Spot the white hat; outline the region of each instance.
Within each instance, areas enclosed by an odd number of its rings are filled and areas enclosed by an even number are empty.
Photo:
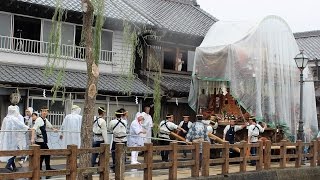
[[[72,109],[71,107],[72,110],[80,108],[80,107],[76,105],[72,105]]]
[[[147,114],[148,113],[143,112],[139,114],[141,114],[141,116],[145,117]]]
[[[137,112],[136,116],[137,120],[139,117],[143,117],[144,119],[143,113]]]
[[[15,106],[10,105],[9,107],[8,105],[8,115],[15,115],[17,112],[17,110]]]
[[[27,110],[31,112],[29,113],[33,113],[33,108],[32,107],[28,107]]]
[[[35,115],[39,116],[39,112],[38,111],[34,111],[34,112],[31,113],[33,114],[37,114]]]

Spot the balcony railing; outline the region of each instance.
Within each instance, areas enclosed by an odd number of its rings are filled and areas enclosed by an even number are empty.
[[[55,52],[53,45],[48,42],[33,40],[26,39],[13,37],[4,36],[0,36],[0,51],[4,51],[13,52],[32,55],[48,56],[49,53]],[[60,51],[60,57],[63,58],[67,59],[84,60],[85,58],[85,48],[79,46],[60,44],[57,49]],[[113,55],[114,57],[115,53],[111,51],[105,50],[101,50],[100,53],[100,62],[105,63],[112,63]]]

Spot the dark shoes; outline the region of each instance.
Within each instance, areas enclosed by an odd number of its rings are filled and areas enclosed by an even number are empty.
[[[183,158],[186,158],[187,157],[187,153],[183,153]]]
[[[17,169],[14,165],[14,167],[9,166],[5,166],[5,168],[13,172],[16,172],[17,170]]]
[[[56,169],[49,167],[50,168],[46,168],[46,170],[56,170]]]
[[[7,166],[9,165],[5,166],[5,168],[11,171],[12,171],[14,170],[10,167],[12,166]]]

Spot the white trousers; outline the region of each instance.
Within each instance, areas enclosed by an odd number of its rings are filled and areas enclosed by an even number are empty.
[[[131,154],[131,164],[134,164],[138,163],[138,155],[139,151],[132,151]]]

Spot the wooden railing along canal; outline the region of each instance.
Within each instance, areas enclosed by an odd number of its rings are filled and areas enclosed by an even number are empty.
[[[309,143],[304,143],[300,141],[293,143],[285,141],[278,143],[271,143],[269,140],[264,142],[260,141],[258,143],[250,144],[246,142],[242,142],[237,144],[229,144],[227,141],[222,144],[211,144],[207,142],[203,143],[202,148],[202,161],[200,161],[200,145],[197,143],[190,145],[179,145],[175,142],[171,142],[168,146],[153,146],[153,144],[147,144],[141,147],[127,147],[123,144],[117,144],[116,147],[115,179],[124,179],[125,171],[133,169],[143,170],[143,179],[152,180],[153,170],[160,169],[169,169],[168,179],[178,179],[178,168],[190,168],[191,172],[191,177],[208,176],[213,175],[211,167],[216,167],[221,166],[221,174],[228,174],[230,169],[229,165],[232,163],[239,163],[239,172],[247,172],[248,161],[252,160],[256,160],[255,171],[272,169],[276,166],[279,168],[287,168],[288,162],[294,162],[294,168],[300,168],[304,158],[308,158],[311,167],[320,166],[320,156],[318,150],[320,146],[320,141],[313,141]],[[64,176],[68,179],[75,179],[79,173],[99,173],[100,179],[109,179],[109,166],[110,152],[109,145],[104,144],[99,148],[79,149],[74,145],[69,145],[68,149],[58,150],[40,150],[39,146],[33,145],[30,150],[8,151],[0,151],[0,156],[16,156],[29,155],[29,171],[25,172],[4,173],[0,173],[0,179],[28,178],[33,179],[38,179],[42,176]],[[40,171],[40,155],[66,156],[66,169],[48,171]],[[80,154],[89,153],[96,153],[100,153],[100,165],[97,167],[77,168],[77,158]],[[139,151],[144,152],[142,164],[126,164],[124,160],[127,154],[132,151]],[[154,155],[162,150],[166,150],[170,152],[168,162],[157,161]],[[187,150],[191,151],[192,159],[181,159],[178,154],[183,150]],[[240,148],[240,156],[231,158],[229,156],[229,148]],[[221,156],[210,160],[210,149],[221,150]],[[247,152],[250,147],[257,147],[257,152],[256,156],[250,156]],[[309,152],[305,153],[303,149],[308,146]],[[200,169],[200,162],[202,163]]]

